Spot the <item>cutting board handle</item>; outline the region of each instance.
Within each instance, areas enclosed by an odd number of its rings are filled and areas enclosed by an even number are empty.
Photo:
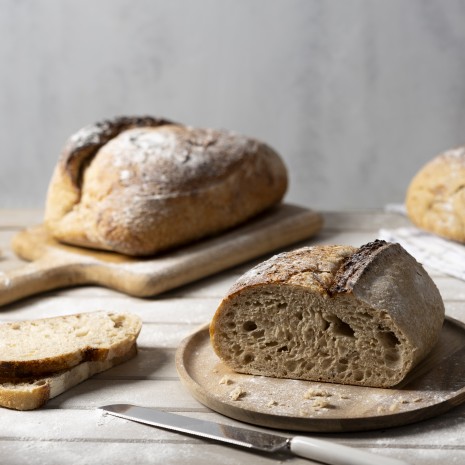
[[[23,298],[46,291],[73,285],[84,284],[87,280],[84,271],[85,265],[81,264],[71,264],[67,261],[54,260],[52,257],[43,257],[20,268],[5,272],[0,272],[0,306],[4,305]]]

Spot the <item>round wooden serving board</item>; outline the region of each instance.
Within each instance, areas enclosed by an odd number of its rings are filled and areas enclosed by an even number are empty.
[[[448,317],[444,324],[439,342],[427,359],[414,369],[402,384],[390,389],[373,388],[239,374],[226,367],[216,355],[210,344],[208,326],[203,327],[183,341],[176,354],[176,366],[182,382],[197,400],[208,407],[229,417],[252,424],[273,428],[311,432],[335,432],[358,431],[398,426],[423,420],[440,414],[465,401],[465,325]],[[243,392],[235,401],[234,396],[239,392]]]

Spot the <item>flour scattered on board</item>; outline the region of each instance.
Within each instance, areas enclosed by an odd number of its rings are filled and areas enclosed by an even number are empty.
[[[229,395],[230,399],[234,401],[238,401],[239,400],[246,395],[246,391],[240,386],[238,386],[232,390]]]
[[[220,385],[224,384],[225,385],[229,385],[233,383],[233,380],[226,375],[222,377],[219,382]]]
[[[7,274],[1,271],[0,272],[0,280],[3,280],[3,286],[5,287],[9,287],[11,284],[11,280]]]
[[[304,397],[306,399],[311,399],[317,397],[330,397],[333,395],[329,392],[318,388],[310,388],[305,392]]]

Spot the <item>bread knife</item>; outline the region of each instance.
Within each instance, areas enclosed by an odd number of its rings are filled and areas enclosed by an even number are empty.
[[[288,437],[279,435],[192,418],[187,416],[170,413],[153,408],[142,407],[126,404],[115,404],[99,407],[104,411],[112,415],[137,422],[221,442],[251,450],[269,453],[285,453],[302,457],[331,465],[407,465],[406,462],[397,459],[379,456],[366,451],[318,439],[301,436]]]

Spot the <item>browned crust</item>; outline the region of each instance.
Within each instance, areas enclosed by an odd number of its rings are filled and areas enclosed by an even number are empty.
[[[138,351],[137,343],[134,343],[127,352],[112,359],[110,365],[106,368],[102,369],[90,367],[89,371],[85,378],[73,377],[75,370],[79,370],[82,363],[73,367],[43,376],[36,376],[25,378],[0,378],[0,383],[12,384],[6,387],[0,386],[0,406],[21,411],[36,409],[46,404],[51,397],[54,397],[82,382],[95,374],[125,362],[131,359],[137,355]],[[56,379],[63,375],[68,375],[68,385],[63,384],[61,389],[56,389],[52,395],[52,385]],[[17,383],[22,384],[27,383],[31,383],[31,390],[17,390],[15,384]]]
[[[34,395],[29,395],[29,393],[18,393],[8,390],[5,391],[0,388],[0,406],[6,408],[24,411],[27,410],[31,410],[39,408],[46,404],[50,398],[51,392],[51,388],[49,383],[45,382],[43,384],[35,386]],[[31,380],[32,384],[36,380]]]
[[[171,124],[178,124],[162,118],[156,118],[149,116],[136,116],[124,117],[122,116],[100,121],[82,128],[69,139],[60,157],[60,164],[63,170],[69,177],[73,185],[77,188],[79,188],[82,168],[97,152],[102,146],[122,132],[128,129],[140,127],[156,127]]]
[[[329,289],[327,289],[329,295],[333,295],[339,293],[344,293],[351,292],[355,284],[363,273],[367,271],[369,267],[373,262],[376,256],[388,248],[396,245],[382,240],[376,240],[363,245],[355,252],[344,260],[334,276],[334,280]]]
[[[102,326],[110,321],[115,329],[125,326],[120,338],[112,339],[104,346],[102,342],[102,347],[93,346],[91,340],[84,343],[73,350],[56,354],[52,356],[15,360],[8,359],[8,354],[3,354],[7,360],[0,360],[0,378],[29,378],[46,375],[70,368],[83,362],[103,361],[118,357],[127,352],[127,348],[135,343],[141,329],[142,323],[140,317],[134,314],[126,313],[106,312],[100,311],[45,318],[34,320],[24,320],[25,325],[36,325],[46,322],[51,322],[48,327],[53,328],[59,326],[62,322],[77,321],[83,316],[88,316],[87,324],[91,324],[98,329],[101,321],[103,321]],[[18,342],[22,340],[26,346],[25,335],[19,332],[16,336]],[[19,323],[4,323],[3,327],[10,328]],[[61,347],[60,340],[56,340],[57,348]]]
[[[287,283],[292,280],[293,284],[308,285],[311,280],[321,293],[331,298],[337,294],[352,292],[354,286],[362,274],[366,272],[379,254],[391,247],[400,247],[399,245],[380,240],[376,240],[357,248],[346,246],[322,246],[306,247],[292,251],[279,254],[256,266],[237,281],[228,292],[228,298],[246,288],[266,284],[274,284]]]
[[[231,131],[195,128],[174,124],[167,124],[160,127],[147,127],[151,120],[161,124],[168,121],[143,118],[137,121],[142,127],[128,129],[129,123],[113,125],[127,130],[104,143],[110,137],[118,132],[114,128],[99,130],[94,137],[86,129],[71,138],[54,173],[49,189],[44,223],[55,239],[70,244],[113,251],[134,256],[151,255],[222,232],[243,222],[281,201],[287,189],[287,170],[279,155],[270,147],[256,140]],[[146,157],[147,146],[156,149],[153,156]],[[122,180],[122,173],[131,174],[130,181]],[[148,137],[147,142],[142,138],[153,134],[154,138]],[[155,156],[159,149],[163,156]]]
[[[23,362],[21,361],[4,361],[0,362],[0,379],[31,378],[37,373],[42,374],[47,374],[61,370],[66,367],[66,362],[62,360],[58,361],[50,359],[43,359],[41,360],[31,360]]]
[[[89,361],[104,361],[108,356],[109,350],[105,348],[95,348],[89,347],[82,350],[77,354],[64,355],[58,359],[53,357],[35,360],[15,361],[0,361],[0,379],[17,378],[27,378],[36,377],[39,375],[44,376],[64,370],[68,369],[72,366]]]

